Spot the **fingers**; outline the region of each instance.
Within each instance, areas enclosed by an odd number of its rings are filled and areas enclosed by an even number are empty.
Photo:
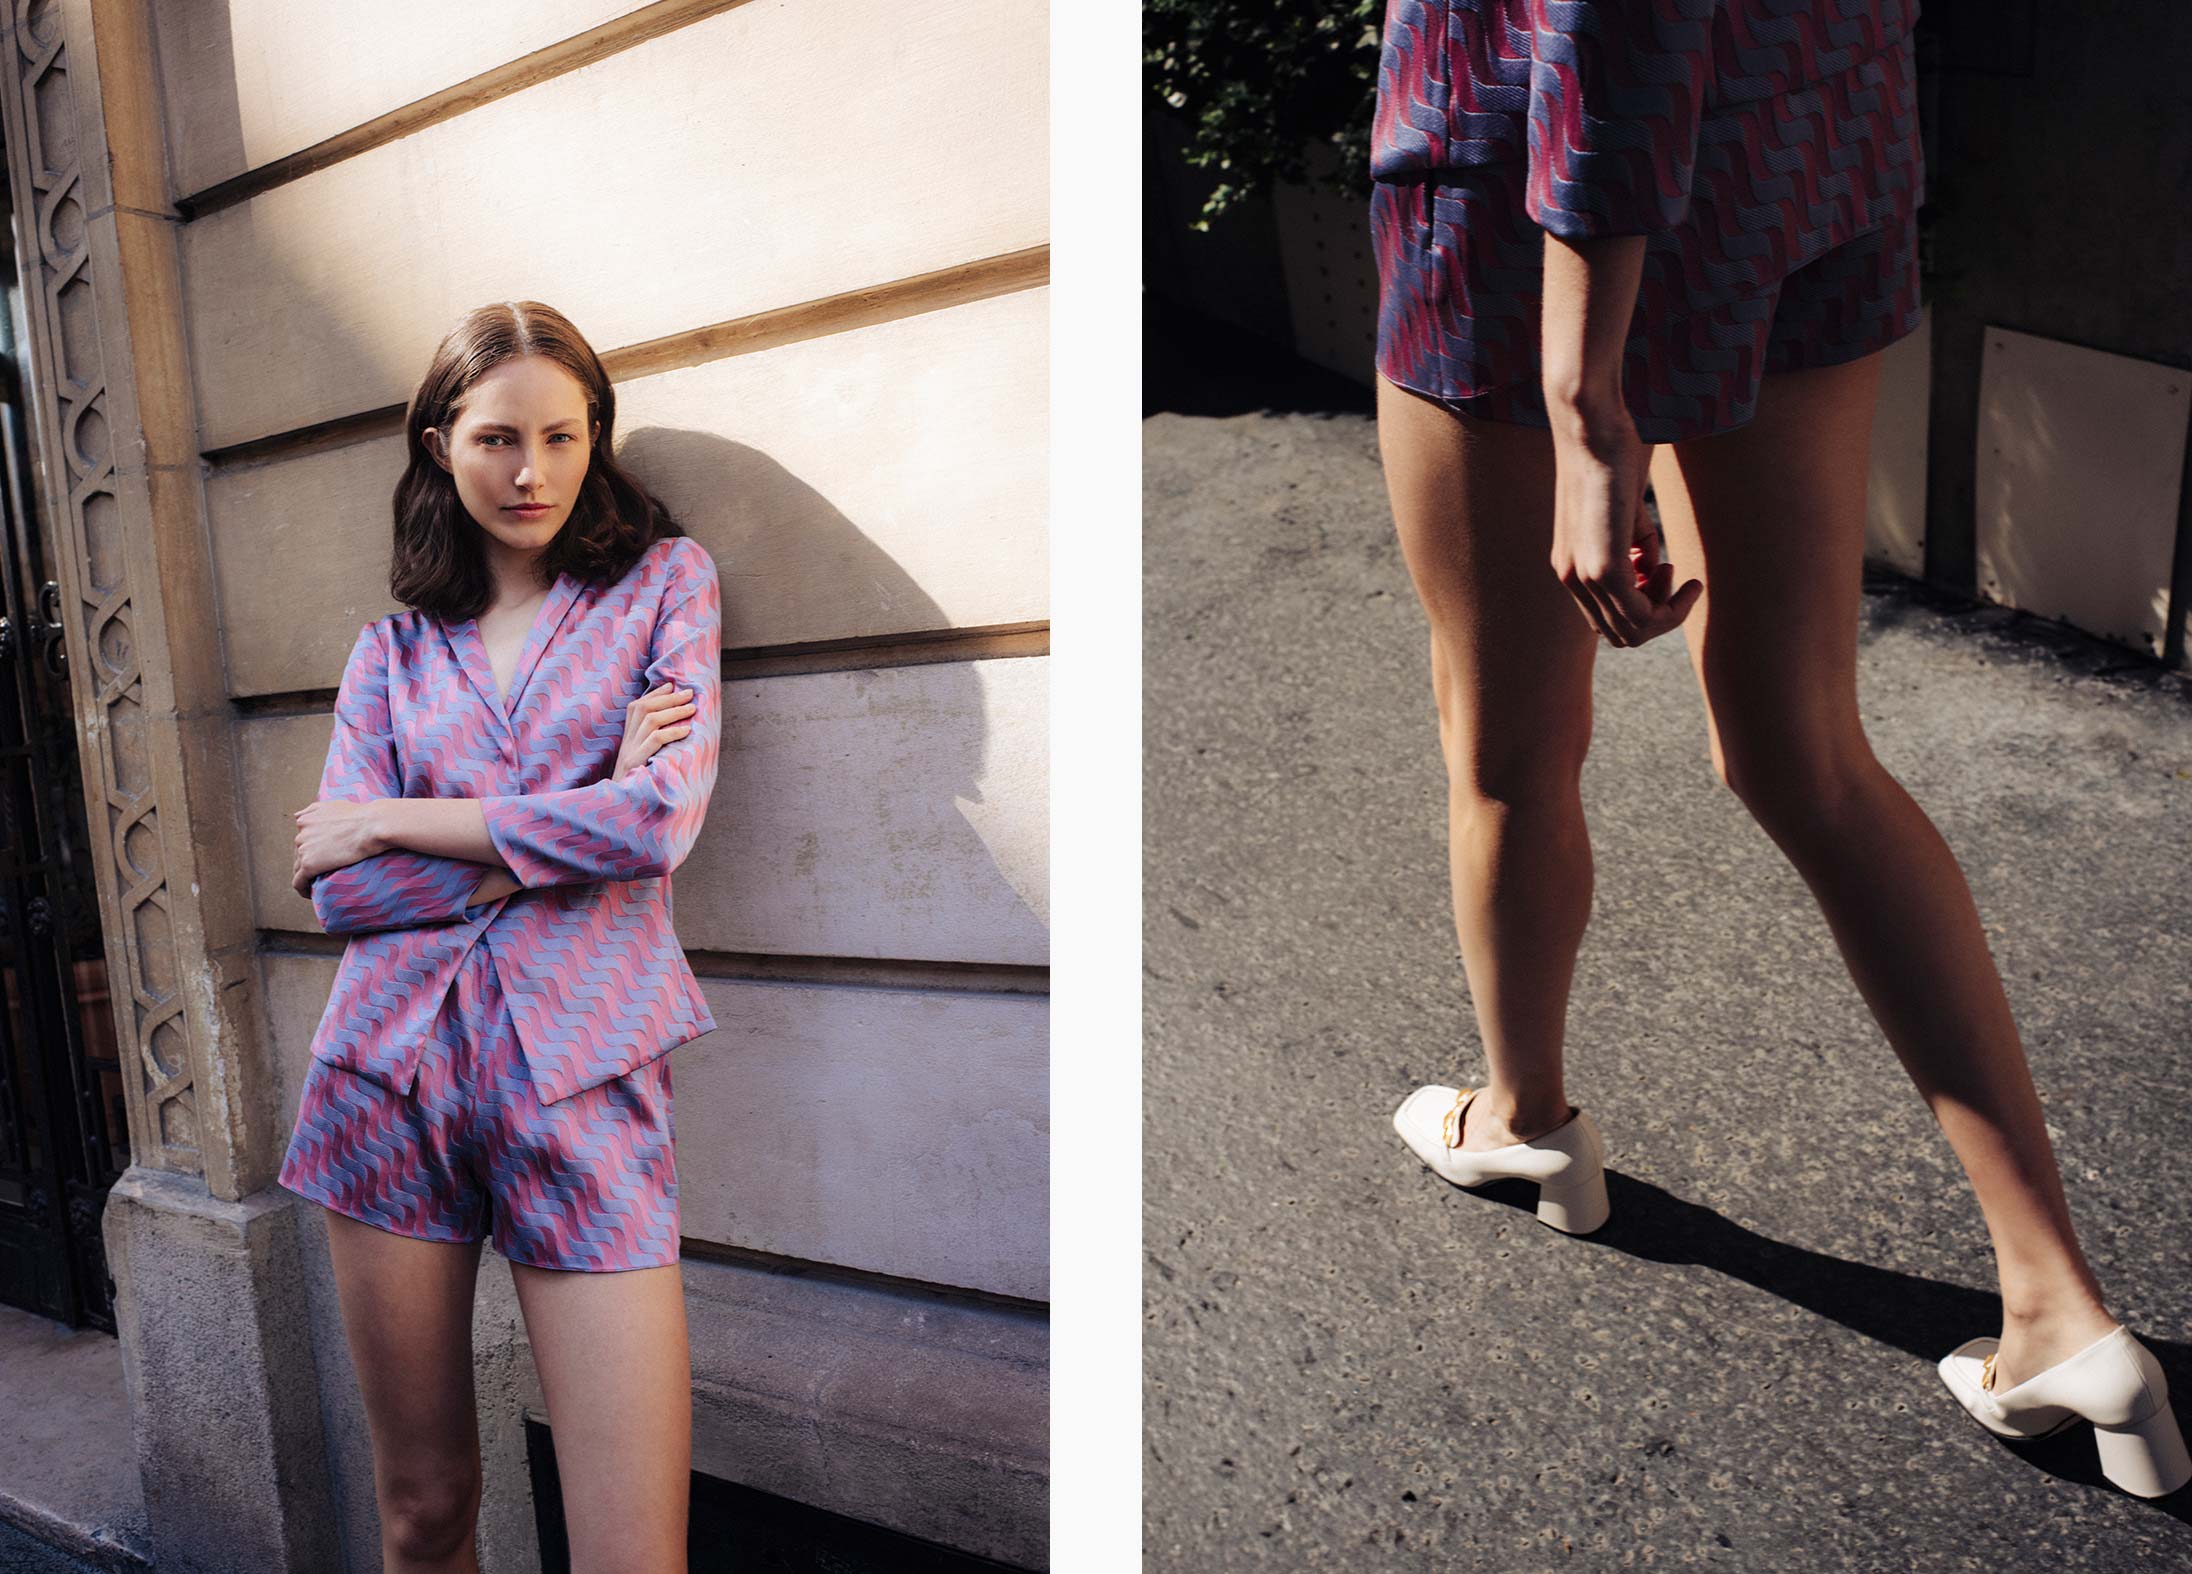
[[[1617,647],[1634,648],[1679,626],[1702,591],[1702,582],[1693,579],[1674,592],[1674,565],[1663,557],[1663,535],[1640,500],[1632,526],[1632,536],[1625,563],[1607,565],[1597,574],[1585,575],[1572,569],[1567,588],[1587,610],[1600,634]]]
[[[1562,581],[1598,634],[1616,647],[1633,648],[1680,626],[1703,591],[1702,581],[1693,578],[1669,595],[1674,579],[1674,564],[1663,561],[1642,577],[1628,565],[1611,567],[1595,578],[1571,572]]]
[[[1631,566],[1640,582],[1646,579],[1662,565],[1663,539],[1659,530],[1644,511],[1640,502],[1635,520],[1629,552]]]
[[[1651,575],[1651,583],[1641,589],[1626,572],[1586,584],[1599,595],[1609,626],[1614,630],[1613,643],[1631,649],[1680,627],[1704,589],[1701,580],[1689,580],[1670,596],[1666,591],[1673,581],[1673,565],[1663,564]]]
[[[1562,586],[1576,602],[1580,613],[1598,636],[1613,642],[1614,637],[1597,602],[1588,589],[1588,581],[1577,571],[1572,563],[1563,563],[1557,553],[1551,565]]]
[[[1619,637],[1617,642],[1625,646],[1639,645],[1652,636],[1658,610],[1646,594],[1639,589],[1628,566],[1624,563],[1591,584],[1611,625]]]
[[[649,753],[662,742],[670,739],[657,737],[659,730],[696,715],[697,705],[694,690],[673,688],[666,682],[631,704],[627,730],[628,746],[645,746]]]
[[[642,715],[635,737],[645,739],[662,730],[687,721],[697,713],[697,703],[690,700],[674,703],[675,695],[664,696],[664,701]],[[688,726],[682,730],[690,731]],[[680,691],[687,694],[691,691]]]
[[[1585,601],[1590,609],[1590,618],[1598,634],[1607,644],[1620,648],[1627,648],[1632,642],[1622,626],[1615,622],[1605,603],[1595,596],[1587,589],[1579,589],[1576,593],[1579,600]]]

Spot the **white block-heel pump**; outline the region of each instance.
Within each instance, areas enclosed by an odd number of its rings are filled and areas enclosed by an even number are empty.
[[[1569,1234],[1588,1234],[1604,1224],[1610,1211],[1603,1171],[1605,1148],[1594,1120],[1580,1108],[1563,1124],[1529,1141],[1480,1152],[1459,1150],[1465,1108],[1478,1090],[1432,1084],[1417,1089],[1404,1100],[1393,1116],[1394,1127],[1413,1152],[1439,1176],[1457,1186],[1471,1189],[1497,1178],[1523,1178],[1539,1183],[1538,1219],[1550,1227]]]
[[[2169,1401],[2166,1377],[2152,1353],[2120,1325],[2082,1351],[2004,1391],[1992,1386],[1998,1340],[1990,1336],[1967,1341],[1938,1362],[1943,1381],[1974,1419],[1998,1436],[2020,1440],[2050,1436],[2082,1420],[2093,1423],[2102,1472],[2126,1492],[2146,1498],[2165,1496],[2192,1481],[2192,1460]]]

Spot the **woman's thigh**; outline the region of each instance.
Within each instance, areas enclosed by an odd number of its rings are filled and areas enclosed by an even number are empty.
[[[622,1271],[596,1272],[543,1269],[513,1263],[512,1270],[548,1411],[575,1566],[609,1567],[612,1552],[624,1568],[683,1569],[687,1534],[692,1441],[691,1366],[681,1266],[677,1263]]]
[[[1573,777],[1589,742],[1592,669],[1599,636],[1550,568],[1554,464],[1551,434],[1543,429],[1470,417],[1377,377],[1378,436],[1388,492],[1403,554],[1430,623],[1433,681],[1448,765],[1456,780],[1494,798],[1529,789],[1550,771]]]
[[[1753,420],[1732,432],[1662,446],[1653,456],[1653,490],[1676,580],[1699,577],[1705,588],[1682,627],[1706,704],[1715,770],[1753,805],[1791,799],[1815,803],[1869,755],[1858,714],[1855,679],[1870,439],[1880,357],[1876,352],[1840,364],[1767,374]]]
[[[481,1242],[457,1243],[409,1238],[327,1209],[328,1245],[347,1337],[371,1432],[382,1510],[431,1523],[466,1517],[479,1471],[471,1328]]]

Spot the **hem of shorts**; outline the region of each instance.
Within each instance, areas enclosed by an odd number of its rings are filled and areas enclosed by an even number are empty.
[[[470,1245],[489,1239],[485,1233],[474,1236],[447,1234],[424,1235],[408,1230],[399,1229],[383,1221],[356,1211],[333,1200],[327,1195],[278,1178],[276,1183],[294,1195],[317,1204],[330,1211],[405,1239],[426,1241],[438,1244]]]
[[[1397,387],[1447,405],[1466,406],[1490,400],[1506,390],[1500,388],[1488,389],[1469,394],[1459,394],[1426,388],[1394,376],[1383,367],[1377,366],[1376,373]],[[1507,424],[1529,425],[1544,430],[1550,430],[1549,422],[1507,420]],[[1507,418],[1478,417],[1482,419],[1503,419]]]
[[[1779,372],[1820,369],[1848,363],[1883,350],[1915,334],[1925,322],[1922,308],[1916,319],[1909,327],[1888,335],[1874,338],[1865,347],[1829,358],[1804,361],[1798,365],[1779,368]]]
[[[1493,397],[1499,390],[1464,396],[1434,392],[1388,377],[1395,386],[1431,399],[1449,408],[1456,408],[1475,419],[1548,432],[1552,430],[1550,418],[1535,419],[1526,414],[1508,413],[1495,416],[1469,407]],[[1705,431],[1668,436],[1645,435],[1649,422],[1638,422],[1639,440],[1648,446],[1660,446],[1727,434],[1739,430],[1749,423],[1747,419]],[[1637,420],[1632,410],[1632,420]]]
[[[681,1250],[657,1262],[635,1262],[608,1266],[579,1263],[543,1262],[516,1255],[504,1249],[499,1242],[492,1242],[493,1249],[508,1262],[545,1271],[599,1273],[619,1273],[672,1265],[682,1261]]]

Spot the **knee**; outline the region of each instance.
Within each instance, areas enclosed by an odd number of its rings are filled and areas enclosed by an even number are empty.
[[[1434,639],[1432,653],[1432,674],[1442,750],[1451,790],[1457,797],[1511,807],[1569,800],[1576,795],[1592,735],[1592,712],[1587,688],[1573,706],[1515,713],[1505,718],[1490,713],[1483,694],[1460,682]]]
[[[1467,746],[1446,748],[1446,765],[1451,797],[1486,809],[1507,810],[1542,808],[1570,809],[1578,805],[1583,758],[1588,744],[1561,737],[1541,736],[1518,740],[1476,740]]]
[[[1724,728],[1714,739],[1713,762],[1716,775],[1767,833],[1783,844],[1832,833],[1879,767],[1859,727],[1845,729],[1751,728],[1731,732]]]
[[[383,1540],[388,1551],[410,1561],[433,1562],[449,1558],[467,1544],[475,1530],[482,1486],[476,1460],[469,1471],[458,1468],[432,1473],[407,1473],[385,1482],[380,1493]]]

